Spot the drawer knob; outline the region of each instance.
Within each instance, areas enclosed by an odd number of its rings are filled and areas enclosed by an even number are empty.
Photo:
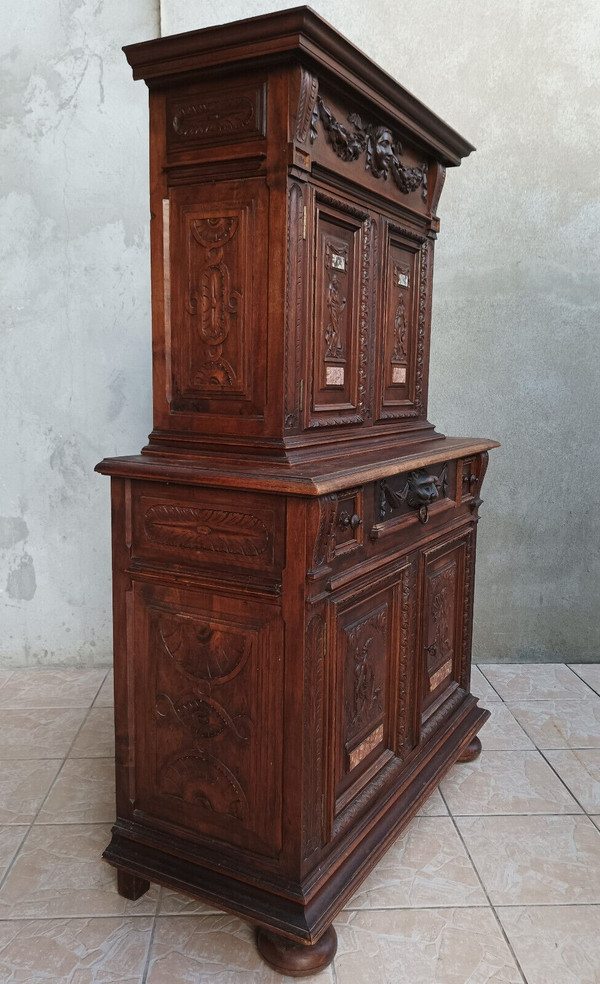
[[[338,526],[342,531],[350,528],[354,531],[362,524],[362,520],[356,513],[351,516],[348,512],[344,511],[340,513],[338,520]]]

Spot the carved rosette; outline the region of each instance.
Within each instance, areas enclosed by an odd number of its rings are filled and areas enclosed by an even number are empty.
[[[321,121],[327,137],[337,156],[342,160],[348,162],[357,161],[364,153],[365,167],[376,178],[386,180],[390,174],[397,188],[406,195],[421,187],[423,200],[427,198],[427,163],[412,167],[405,167],[400,160],[403,150],[399,139],[394,136],[391,129],[386,125],[379,125],[363,121],[358,114],[353,113],[348,116],[348,122],[352,128],[344,126],[318,96],[313,114],[311,137],[313,142],[317,135],[317,121]]]

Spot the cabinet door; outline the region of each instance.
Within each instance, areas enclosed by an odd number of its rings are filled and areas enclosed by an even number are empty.
[[[421,632],[421,699],[422,737],[428,736],[436,715],[458,690],[457,699],[468,690],[470,660],[474,530],[470,528],[458,536],[433,546],[421,553],[422,596],[423,600]]]
[[[278,607],[231,598],[198,589],[182,589],[134,582],[133,624],[135,634],[130,648],[129,737],[130,754],[135,756],[135,817],[143,821],[145,814],[157,825],[185,838],[207,838],[264,855],[276,856],[281,847],[281,710],[283,694],[281,658],[282,630]]]
[[[420,416],[424,407],[424,360],[428,329],[427,240],[386,221],[383,225],[381,267],[382,271],[378,318],[381,329],[378,334],[379,348],[375,369],[376,419],[400,419]]]
[[[347,819],[370,800],[399,769],[413,744],[408,709],[412,686],[411,659],[412,618],[414,586],[408,563],[386,579],[366,585],[332,604],[334,638],[332,691],[333,695],[332,731],[329,744],[330,758],[330,815],[334,834],[345,828]]]
[[[311,350],[309,357],[308,378],[312,383],[306,423],[311,428],[363,422],[366,410],[369,336],[370,262],[371,219],[368,213],[325,194],[316,192],[313,225],[314,249],[314,305]]]

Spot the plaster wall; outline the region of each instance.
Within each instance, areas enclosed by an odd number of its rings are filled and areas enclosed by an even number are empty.
[[[600,299],[598,134],[600,130],[597,39],[600,35],[600,5],[594,0],[466,0],[416,5],[405,0],[311,0],[315,9],[480,149],[449,174],[440,207],[442,230],[437,249],[429,416],[444,433],[496,437],[504,446],[491,454],[480,527],[474,650],[477,659],[599,659],[598,434],[600,422],[597,321]],[[4,605],[0,660],[6,664],[108,662],[111,653],[108,483],[91,472],[96,461],[108,454],[138,452],[151,425],[149,340],[150,330],[147,224],[147,126],[145,85],[133,83],[119,45],[297,5],[295,0],[162,0],[160,12],[151,1],[29,0],[4,8],[0,136],[7,168],[0,200],[4,387],[0,527],[0,597]]]
[[[120,47],[126,41],[158,34],[158,6],[148,0],[6,0],[0,7],[0,153],[2,161],[0,196],[0,338],[2,362],[0,505],[0,660],[4,665],[107,663],[111,657],[108,483],[92,472],[96,462],[108,453],[139,450],[151,421],[146,89],[134,84]]]

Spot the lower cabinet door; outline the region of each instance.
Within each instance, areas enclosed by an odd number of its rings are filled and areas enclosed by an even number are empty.
[[[134,818],[161,827],[187,839],[208,839],[273,857],[281,850],[281,714],[283,691],[281,651],[283,634],[279,606],[200,590],[133,582],[133,629],[128,658],[129,719],[128,753],[134,769]]]
[[[414,584],[411,567],[407,564],[383,579],[360,586],[331,602],[334,643],[332,651],[332,709],[329,754],[331,834],[342,831],[358,810],[367,805],[386,782],[401,769],[403,759],[412,746],[412,730],[409,709],[409,695],[412,689],[411,650]]]
[[[451,698],[458,700],[469,687],[471,644],[471,619],[473,584],[474,528],[470,527],[457,536],[435,543],[420,554],[421,595],[422,599],[421,628],[420,690],[422,737],[428,737],[430,732],[429,721],[433,724],[437,711],[445,707]]]

